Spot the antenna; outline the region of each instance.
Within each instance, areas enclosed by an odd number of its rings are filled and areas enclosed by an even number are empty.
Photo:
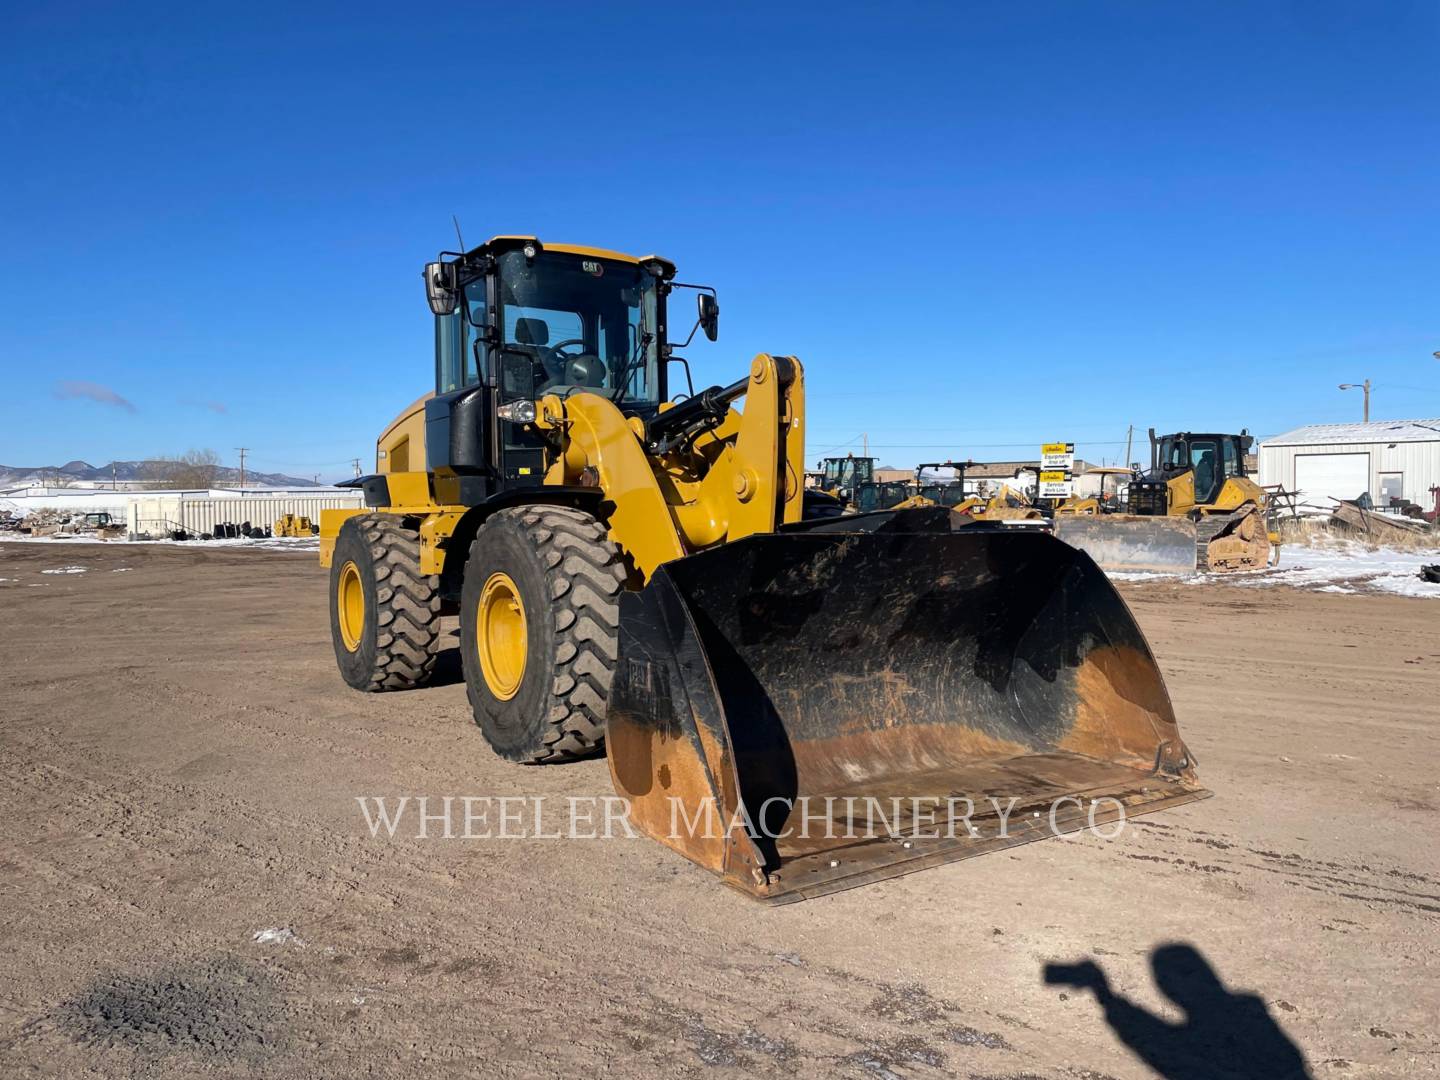
[[[452,221],[454,225],[461,254],[465,254],[468,250],[465,246],[457,216],[452,213]]]

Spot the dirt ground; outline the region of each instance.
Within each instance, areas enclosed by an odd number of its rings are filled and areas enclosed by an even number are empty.
[[[1119,839],[1056,839],[788,907],[762,908],[650,840],[416,840],[413,826],[372,839],[356,796],[590,796],[612,791],[604,761],[540,769],[508,765],[491,754],[474,727],[459,683],[374,697],[348,691],[333,669],[323,575],[312,554],[61,544],[0,544],[0,1076],[406,1077],[583,1075],[1087,1078],[1153,1076],[1132,1045],[1168,1076],[1275,1076],[1293,1040],[1318,1078],[1440,1075],[1440,604],[1396,597],[1162,584],[1122,586],[1163,666],[1186,739],[1215,798],[1134,821]],[[1090,960],[1115,992],[1107,1011],[1088,990],[1045,983],[1044,965]]]

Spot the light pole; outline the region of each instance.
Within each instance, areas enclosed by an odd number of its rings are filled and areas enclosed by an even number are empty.
[[[1339,389],[1343,390],[1354,389],[1362,389],[1364,397],[1363,412],[1363,416],[1364,422],[1369,422],[1369,413],[1371,385],[1371,381],[1367,378],[1362,384],[1351,383],[1339,384]]]

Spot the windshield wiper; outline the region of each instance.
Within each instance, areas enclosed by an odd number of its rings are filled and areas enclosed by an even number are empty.
[[[653,339],[653,335],[648,331],[641,334],[637,340],[635,349],[630,358],[621,369],[615,390],[613,401],[617,407],[623,402],[631,375],[643,353]]]

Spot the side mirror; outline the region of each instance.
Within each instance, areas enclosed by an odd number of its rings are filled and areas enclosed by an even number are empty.
[[[717,340],[718,334],[718,323],[719,309],[716,297],[708,293],[698,293],[697,300],[699,322],[707,338],[713,342]]]
[[[453,263],[433,262],[425,265],[423,273],[426,289],[427,301],[432,312],[438,316],[451,315],[457,308],[459,297],[459,292],[455,267]]]

